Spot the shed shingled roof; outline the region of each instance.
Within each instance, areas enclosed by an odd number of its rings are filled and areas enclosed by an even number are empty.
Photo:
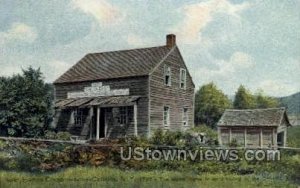
[[[156,47],[144,48],[127,50],[96,53],[92,53],[88,54],[62,75],[56,80],[55,80],[54,84],[60,83],[75,82],[88,81],[106,79],[118,78],[148,75],[164,57],[168,55],[168,54],[172,48],[165,46],[160,46]]]
[[[282,122],[283,118],[286,118],[287,121],[290,126],[290,124],[288,120],[285,108],[269,108],[267,109],[247,109],[243,110],[229,109],[225,110],[225,111],[222,116],[218,123],[218,126],[279,126]]]

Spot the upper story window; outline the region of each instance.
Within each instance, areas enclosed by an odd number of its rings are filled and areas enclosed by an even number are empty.
[[[166,106],[164,106],[163,118],[163,122],[164,126],[169,126],[170,122],[170,108]]]
[[[182,89],[186,89],[186,69],[181,68],[180,71],[180,88]]]
[[[82,126],[83,122],[83,117],[84,119],[83,114],[83,109],[75,109],[74,112],[74,125],[77,126]]]
[[[183,126],[188,126],[188,108],[183,108],[183,114],[182,118]]]
[[[171,68],[169,66],[165,65],[164,68],[164,84],[167,86],[171,86]]]

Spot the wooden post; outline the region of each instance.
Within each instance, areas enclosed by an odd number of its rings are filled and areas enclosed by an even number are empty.
[[[105,120],[105,139],[107,136],[108,122],[107,121],[107,111],[105,108],[105,118],[104,116]]]
[[[232,140],[232,136],[231,127],[229,129],[229,144],[231,144]]]
[[[97,110],[97,121],[96,125],[97,123],[96,128],[96,140],[99,140],[100,134],[100,108],[98,105]]]
[[[93,129],[93,122],[94,124],[93,119],[94,112],[93,109],[94,109],[93,106],[90,108],[90,113],[89,111],[90,115],[90,119],[91,117],[90,122],[90,132],[89,130],[90,134],[90,139],[92,139]]]
[[[260,129],[260,146],[262,149],[263,145],[263,131],[261,127]]]
[[[284,136],[283,143],[283,147],[286,147],[287,135],[287,127],[284,131]]]
[[[244,146],[246,149],[247,145],[247,128],[245,126],[244,131]]]
[[[134,135],[137,136],[138,136],[137,121],[137,104],[134,104]]]
[[[273,136],[272,134],[273,138],[273,147],[277,147],[277,133],[276,128],[273,128]]]
[[[222,128],[218,127],[218,137],[219,145],[222,145],[221,130],[221,129]]]

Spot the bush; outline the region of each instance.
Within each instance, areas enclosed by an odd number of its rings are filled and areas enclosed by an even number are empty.
[[[49,140],[53,139],[56,139],[56,133],[53,131],[46,131],[44,137],[46,139],[51,139]]]
[[[47,139],[52,139],[68,141],[71,140],[71,136],[73,136],[68,132],[60,132],[56,133],[53,131],[47,131],[44,137],[42,138]]]
[[[174,132],[168,130],[164,132],[164,131],[160,129],[156,129],[158,130],[155,130],[153,135],[150,140],[150,143],[154,145],[158,145],[175,146],[182,146],[185,144],[186,136],[185,134],[179,131]]]
[[[57,139],[60,140],[66,140],[66,141],[71,139],[71,135],[72,136],[69,132],[58,132],[56,136]]]

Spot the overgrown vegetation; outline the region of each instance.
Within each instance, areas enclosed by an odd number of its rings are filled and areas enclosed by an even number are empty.
[[[210,83],[206,85],[204,85],[196,92],[195,97],[195,122],[197,125],[200,124],[205,124],[211,126],[212,128],[221,116],[225,109],[229,108],[231,107],[231,103],[227,96],[219,89],[217,87],[214,83]]]
[[[59,177],[61,181],[68,180],[72,181],[73,176],[83,180],[98,179],[96,180],[108,179],[114,181],[119,178],[126,181],[123,177],[118,175],[124,171],[116,170],[110,173],[109,169],[114,168],[119,168],[126,171],[127,176],[129,173],[133,179],[148,177],[149,180],[158,178],[174,180],[191,179],[201,179],[203,174],[218,174],[214,177],[217,179],[223,176],[236,176],[241,178],[245,175],[249,176],[260,182],[268,182],[269,180],[282,182],[299,180],[300,168],[300,151],[294,150],[282,150],[280,161],[252,161],[238,160],[234,161],[222,160],[217,161],[201,160],[200,158],[183,160],[144,160],[138,161],[133,159],[127,160],[121,160],[120,146],[127,147],[131,146],[134,147],[153,148],[157,149],[164,148],[167,142],[169,146],[185,149],[189,148],[193,151],[200,149],[204,151],[206,147],[200,148],[205,145],[194,144],[197,133],[203,133],[208,136],[208,140],[216,140],[216,131],[206,126],[201,126],[187,132],[186,133],[157,130],[151,139],[133,137],[119,140],[110,140],[100,143],[100,148],[97,143],[89,145],[75,145],[67,143],[62,143],[18,141],[9,140],[7,141],[0,140],[0,168],[4,170],[22,171],[38,173],[49,172],[55,172],[67,169],[68,170],[50,176],[40,175],[35,176],[18,174],[7,175],[7,172],[2,172],[2,177],[15,177],[15,181],[20,181],[17,179],[31,180],[32,177],[41,180],[56,181]],[[106,175],[101,174],[98,168],[81,168],[86,166],[94,167],[98,166],[105,167]],[[170,177],[164,171],[170,171],[177,172]],[[208,146],[214,147],[214,142],[208,142]],[[68,169],[74,166],[82,166],[75,168],[76,173],[73,173],[74,168]],[[239,156],[243,155],[244,150],[240,150]],[[81,175],[76,176],[77,172]],[[153,174],[157,172],[157,176]]]
[[[170,185],[166,187],[177,187],[188,186],[193,187],[197,186],[222,187],[255,187],[259,186],[270,187],[295,187],[297,186],[284,180],[276,179],[276,177],[267,177],[251,175],[245,176],[241,176],[233,174],[196,174],[190,171],[184,172],[178,172],[162,170],[149,171],[143,170],[144,171],[121,170],[113,168],[103,167],[98,168],[88,167],[74,167],[54,174],[40,175],[23,173],[7,172],[0,172],[0,186],[13,185],[18,185],[18,183],[22,183],[22,187],[39,187],[42,182],[44,186],[51,182],[51,187],[58,185],[69,185],[76,181],[75,187],[86,187],[88,182],[95,187],[98,187],[111,185],[123,187],[133,187],[137,185],[144,187],[150,187]],[[80,183],[84,181],[84,185]],[[109,184],[110,181],[114,184]]]
[[[228,108],[243,109],[266,108],[272,108],[280,106],[279,102],[276,98],[264,95],[262,90],[255,94],[253,94],[247,89],[242,85],[238,88],[234,98],[233,102],[219,89],[217,87],[213,82],[208,84],[204,85],[196,92],[195,97],[195,125],[205,124],[213,128],[215,127],[217,122],[220,118],[224,111]]]
[[[287,139],[287,143],[289,147],[293,147],[300,148],[300,126],[295,126],[291,127],[288,127]]]
[[[36,70],[30,67],[21,74],[14,75],[10,77],[0,77],[0,135],[5,135],[19,137],[34,137],[43,135],[45,130],[47,129],[52,117],[53,110],[51,107],[53,99],[52,87],[44,82],[40,69]]]

